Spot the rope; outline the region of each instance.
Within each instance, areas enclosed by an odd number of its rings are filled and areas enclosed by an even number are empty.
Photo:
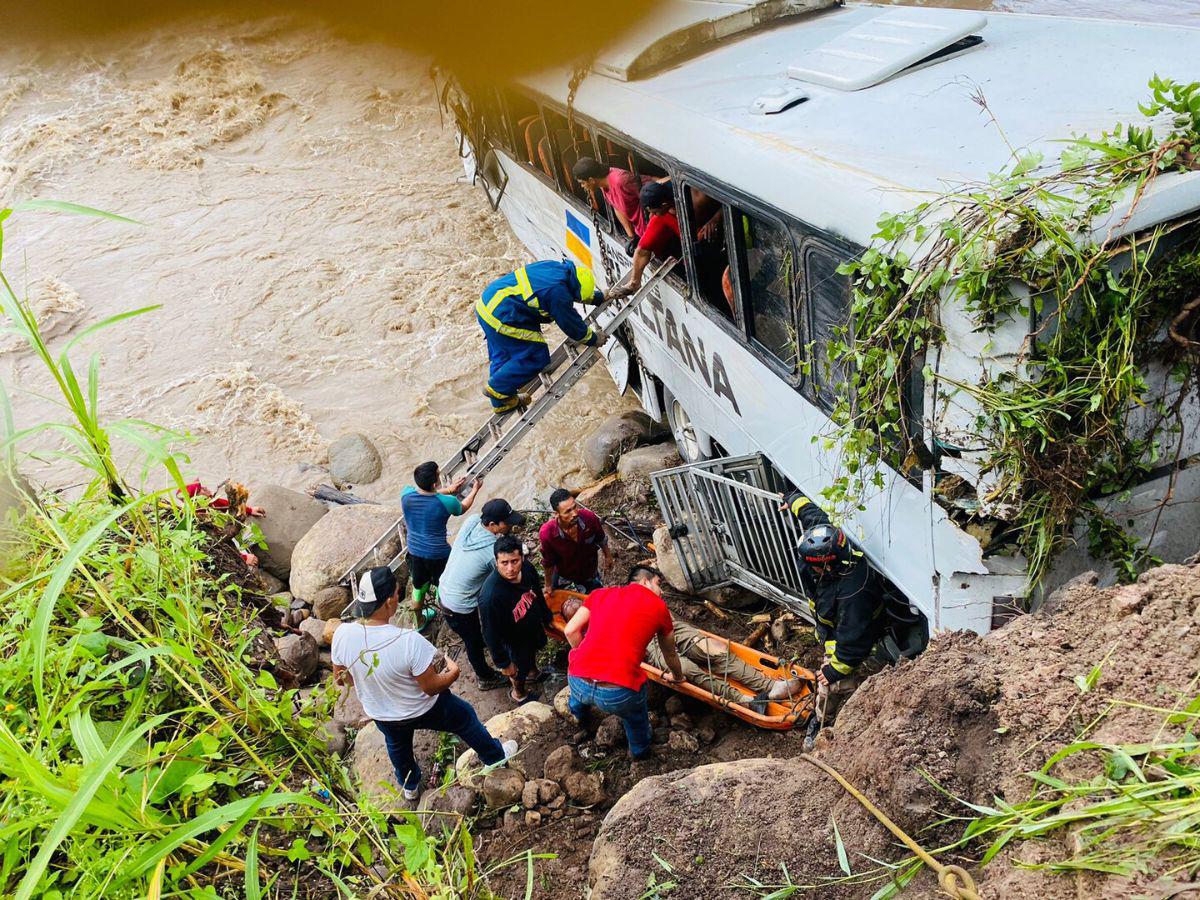
[[[799,758],[817,767],[833,778],[926,865],[937,873],[939,885],[946,894],[955,900],[981,900],[971,875],[964,869],[956,865],[943,865],[919,845],[857,789],[832,767],[808,754],[802,754]]]

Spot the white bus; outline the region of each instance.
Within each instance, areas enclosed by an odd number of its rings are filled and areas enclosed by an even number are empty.
[[[623,390],[627,382],[650,415],[668,422],[688,462],[760,456],[771,470],[765,487],[795,486],[817,500],[839,470],[838,451],[812,439],[828,433],[839,370],[801,360],[807,346],[818,356],[834,329],[848,322],[850,284],[836,269],[869,245],[882,213],[907,211],[953,184],[984,181],[1011,163],[1012,147],[1057,151],[1055,139],[1099,132],[1136,115],[1154,73],[1185,81],[1200,79],[1200,32],[1174,27],[941,9],[835,5],[825,0],[708,3],[677,0],[664,4],[616,46],[602,49],[570,99],[572,71],[554,68],[506,86],[447,83],[441,98],[456,117],[467,174],[481,184],[534,258],[568,258],[590,264],[602,282],[629,268],[625,237],[610,213],[571,178],[571,166],[582,155],[645,175],[671,175],[681,221],[684,262],[629,319],[630,362],[610,341],[610,367]],[[954,474],[983,491],[988,482],[970,448],[956,449],[914,476],[892,471],[845,527],[873,563],[935,627],[987,632],[1026,597],[1026,568],[1020,556],[988,545],[983,529],[961,527],[933,491],[938,479]],[[1176,498],[1200,496],[1200,476],[1184,464],[1200,450],[1200,419],[1192,405],[1180,464],[1155,472],[1128,497],[1106,499],[1128,509],[1133,532],[1154,530],[1154,552],[1170,560],[1198,551],[1200,503],[1154,504],[1171,487]],[[948,340],[930,367],[964,381],[1013,362],[1031,324],[1017,321],[993,335],[976,334],[965,310],[940,310]],[[1106,222],[1130,233],[1200,210],[1200,177],[1190,174],[1160,178],[1126,222],[1118,209]],[[914,371],[907,414],[930,435],[973,429],[970,404],[934,405],[930,386]],[[692,202],[699,192],[720,206],[727,235],[719,259],[699,251]],[[768,571],[764,550],[734,567],[772,596],[796,595],[791,579]],[[1063,554],[1045,585],[1052,585],[1096,564],[1077,548]],[[711,524],[720,532],[754,525],[742,512]]]

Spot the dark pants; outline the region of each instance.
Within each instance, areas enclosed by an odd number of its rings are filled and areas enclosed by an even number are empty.
[[[500,334],[480,320],[485,336],[489,357],[489,374],[486,391],[494,408],[510,408],[520,388],[529,382],[550,363],[550,354],[545,341],[536,342],[519,339]]]
[[[574,590],[579,593],[589,594],[593,591],[602,588],[603,584],[598,575],[588,579],[575,579],[565,578],[555,573],[552,584],[552,589],[557,589]]]
[[[568,675],[568,683],[570,691],[569,710],[582,725],[585,721],[586,707],[593,706],[602,712],[618,716],[622,720],[631,756],[636,759],[645,756],[651,748],[652,733],[647,704],[647,690],[645,682],[638,691],[614,685],[608,686],[598,685],[589,680]]]
[[[393,765],[397,779],[406,789],[416,790],[421,784],[421,772],[413,753],[413,735],[417,729],[452,733],[464,741],[478,756],[484,765],[494,765],[504,760],[504,752],[499,742],[487,732],[472,706],[447,690],[439,694],[434,706],[420,716],[402,721],[374,721],[384,736],[389,758]]]
[[[437,585],[446,567],[448,558],[435,559],[420,557],[408,552],[407,557],[409,565],[409,575],[414,589],[424,588],[431,584]]]
[[[503,676],[491,666],[485,654],[485,644],[477,609],[465,614],[452,611],[443,607],[441,611],[448,626],[463,642],[467,658],[480,682],[500,680]]]

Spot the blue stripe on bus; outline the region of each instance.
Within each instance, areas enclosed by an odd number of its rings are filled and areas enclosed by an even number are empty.
[[[567,228],[580,238],[585,245],[590,245],[591,239],[590,229],[586,223],[577,217],[568,209],[566,212],[566,220]]]

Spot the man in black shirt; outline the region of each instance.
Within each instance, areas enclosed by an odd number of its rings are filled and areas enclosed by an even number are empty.
[[[526,690],[526,682],[538,682],[544,677],[537,665],[536,654],[546,643],[545,627],[552,619],[543,595],[540,576],[534,566],[525,559],[523,543],[512,535],[504,535],[496,541],[493,548],[496,569],[485,582],[479,595],[479,613],[484,637],[496,666],[511,682],[510,698],[520,704],[536,699],[540,695]]]

